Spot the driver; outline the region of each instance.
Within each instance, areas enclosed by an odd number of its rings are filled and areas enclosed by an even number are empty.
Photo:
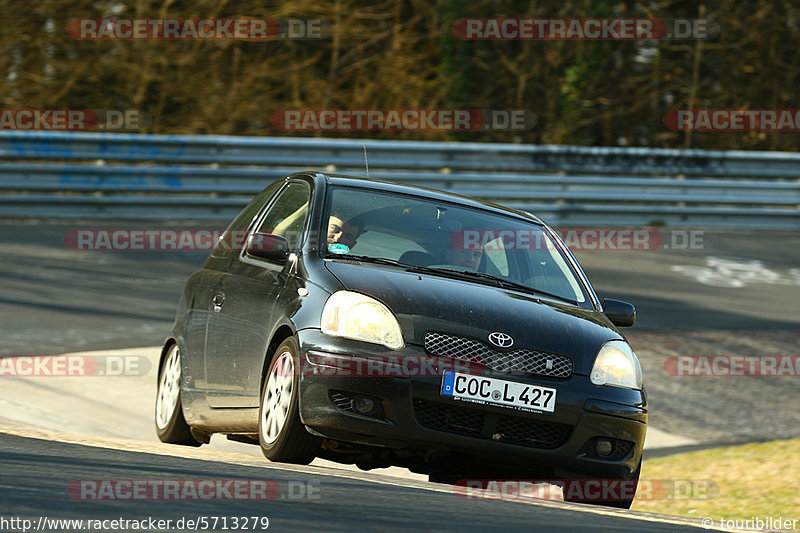
[[[362,233],[362,228],[356,223],[350,220],[345,223],[345,217],[340,213],[330,215],[328,224],[327,237],[327,241],[328,245],[338,243],[346,245],[350,248],[354,247],[357,242],[357,238]],[[285,236],[290,228],[297,226],[303,222],[308,206],[308,201],[293,213],[280,222],[271,232],[276,235]],[[295,231],[299,232],[299,228]]]
[[[445,257],[448,264],[466,267],[477,271],[483,256],[483,249],[469,250],[460,250],[450,247],[445,253]]]
[[[327,235],[327,241],[329,245],[335,243],[343,244],[352,249],[356,244],[357,239],[361,232],[361,227],[351,220],[345,222],[343,217],[339,214],[332,214],[329,219]]]

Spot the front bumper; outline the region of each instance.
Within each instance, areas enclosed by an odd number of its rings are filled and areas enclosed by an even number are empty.
[[[363,371],[368,365],[349,365],[355,372],[331,372],[335,359],[347,361],[386,357],[400,358],[427,358],[423,347],[409,344],[402,350],[394,351],[375,345],[323,335],[317,328],[297,332],[305,370],[300,376],[299,401],[301,420],[312,432],[331,439],[380,447],[431,452],[458,453],[479,457],[481,462],[524,471],[540,471],[564,476],[587,475],[629,479],[639,464],[646,432],[647,412],[644,391],[592,385],[587,376],[575,375],[565,379],[511,376],[485,371],[484,375],[555,388],[557,403],[553,414],[527,413],[503,407],[460,402],[440,396],[441,368],[422,376],[403,377]],[[368,415],[361,415],[344,401],[349,397],[373,399],[377,407]],[[615,449],[610,456],[602,458],[595,452],[594,444],[597,439],[612,440]]]

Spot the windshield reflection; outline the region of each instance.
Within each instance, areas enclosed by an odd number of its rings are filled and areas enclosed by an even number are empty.
[[[378,258],[432,269],[481,274],[470,278],[479,281],[503,280],[582,305],[588,298],[569,263],[542,226],[517,218],[406,195],[338,187],[332,191],[325,243],[320,243],[327,257]]]

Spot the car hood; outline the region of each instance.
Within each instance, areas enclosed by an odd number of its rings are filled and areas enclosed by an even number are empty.
[[[328,260],[325,265],[347,289],[374,297],[388,306],[398,319],[407,343],[423,345],[425,333],[436,332],[479,339],[489,346],[487,339],[490,332],[501,332],[512,336],[514,340],[512,349],[525,347],[569,356],[573,359],[575,373],[589,375],[599,349],[604,342],[623,338],[603,314],[516,291],[478,283],[453,279],[425,273],[408,272],[396,267],[358,263],[345,260]]]

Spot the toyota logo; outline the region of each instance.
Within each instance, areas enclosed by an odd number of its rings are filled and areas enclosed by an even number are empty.
[[[502,348],[507,348],[513,345],[513,339],[510,335],[500,332],[494,332],[488,335],[489,341],[496,346]]]

